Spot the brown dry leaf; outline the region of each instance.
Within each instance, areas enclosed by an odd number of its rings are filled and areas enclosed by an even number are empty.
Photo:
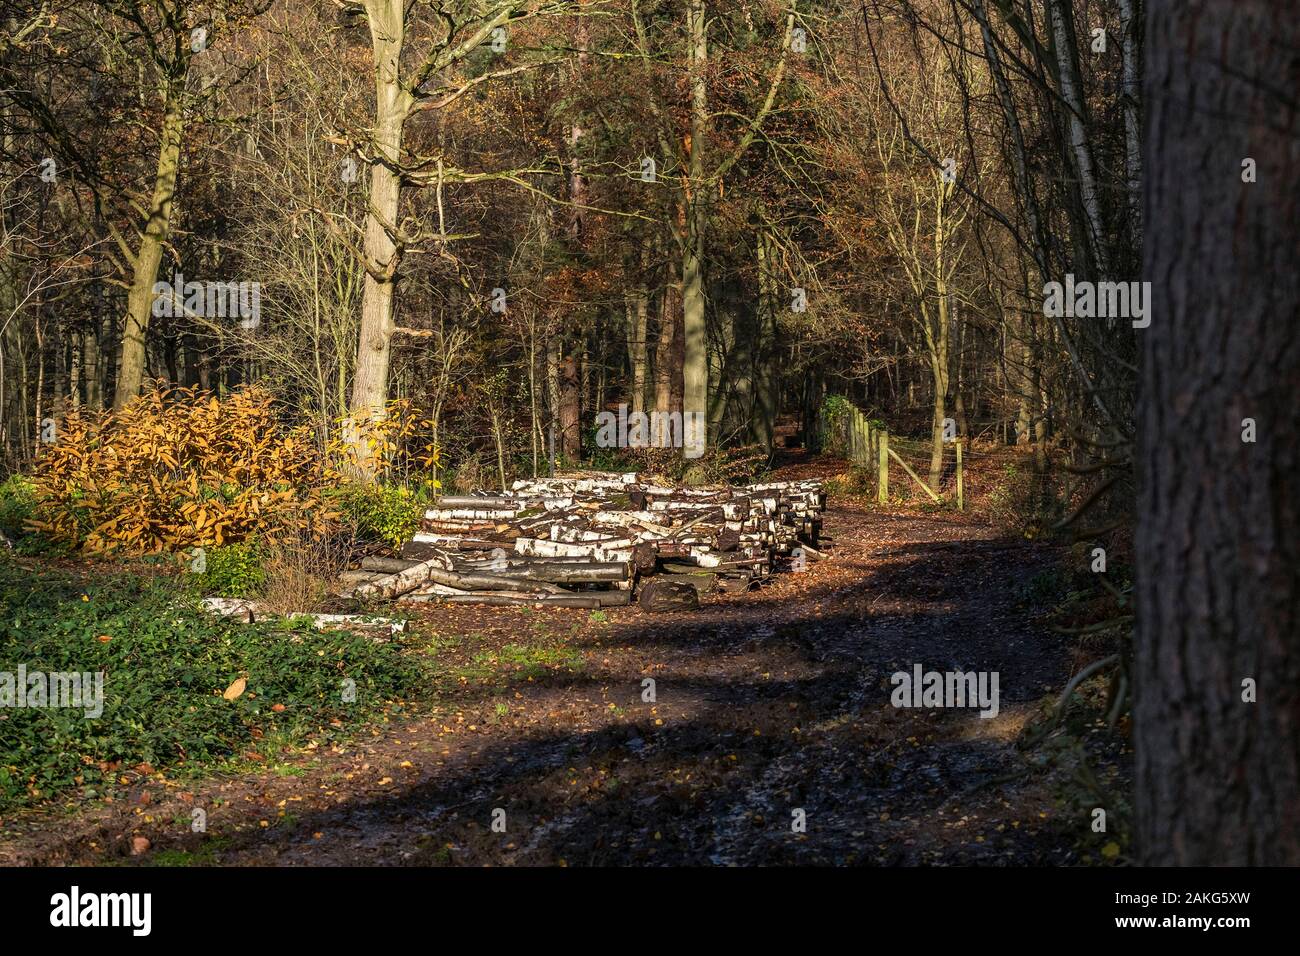
[[[245,677],[240,677],[233,682],[222,694],[224,699],[232,701],[238,698],[244,693],[247,683]]]

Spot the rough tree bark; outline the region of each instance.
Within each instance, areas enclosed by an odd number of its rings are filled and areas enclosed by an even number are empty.
[[[1143,94],[1149,113],[1143,162],[1147,175],[1144,278],[1152,282],[1154,310],[1150,327],[1140,332],[1144,347],[1137,542],[1136,744],[1137,838],[1144,861],[1159,865],[1279,865],[1300,863],[1300,451],[1290,419],[1300,387],[1300,277],[1293,258],[1300,243],[1300,191],[1294,173],[1300,152],[1294,82],[1300,23],[1292,5],[1250,0],[1149,0],[1146,24],[1148,73]],[[1242,163],[1256,161],[1258,182],[1243,182]],[[1245,418],[1256,421],[1258,441],[1242,441]],[[1243,702],[1245,679],[1257,682],[1257,702]]]
[[[662,412],[681,411],[681,357],[683,353],[681,345],[681,297],[679,285],[669,269],[660,297],[659,322],[655,353],[654,383],[655,387],[655,410]]]
[[[644,285],[637,284],[626,296],[627,333],[627,346],[629,357],[631,387],[630,404],[633,412],[643,412],[645,408],[647,357],[648,299]]]
[[[132,278],[118,363],[114,407],[119,409],[141,393],[146,365],[146,333],[154,299],[154,290],[165,247],[170,238],[173,203],[180,163],[184,116],[185,79],[188,72],[189,57],[182,51],[178,61],[183,69],[167,83],[158,161],[147,219],[132,264]]]
[[[773,451],[776,420],[780,409],[780,372],[777,364],[780,347],[777,316],[778,292],[776,277],[775,250],[771,227],[764,210],[756,231],[758,299],[758,340],[752,348],[756,355],[753,391],[753,408],[750,437],[753,442],[763,445],[769,452]]]
[[[1064,111],[1064,123],[1067,130],[1069,153],[1073,165],[1082,213],[1089,267],[1103,280],[1110,278],[1106,238],[1094,157],[1088,127],[1089,123],[1083,84],[1078,64],[1078,43],[1074,25],[1075,12],[1071,0],[1050,0],[1052,46],[1056,56],[1059,79],[1059,92]]]
[[[708,364],[704,280],[706,182],[703,163],[704,139],[709,120],[706,70],[708,65],[707,22],[704,0],[688,0],[687,23],[689,38],[689,80],[691,95],[690,131],[687,147],[688,157],[687,192],[685,199],[685,229],[681,237],[682,248],[683,362],[683,411],[705,416],[708,410]],[[700,439],[707,442],[707,435],[700,435]]]
[[[366,218],[364,249],[366,273],[364,282],[359,340],[350,413],[354,421],[359,423],[383,416],[388,394],[388,379],[394,323],[394,285],[401,254],[393,237],[398,223],[401,184],[399,172],[404,124],[414,102],[401,81],[400,62],[406,25],[403,4],[398,0],[368,0],[366,11],[371,33],[375,69],[376,113],[373,141],[376,158],[370,169],[369,213]],[[360,429],[352,439],[359,447],[358,461],[367,460],[359,445],[365,441]]]
[[[363,424],[385,415],[393,335],[396,331],[395,310],[397,271],[411,238],[400,221],[401,193],[404,180],[423,187],[435,181],[427,173],[417,177],[410,167],[402,166],[405,123],[416,110],[440,109],[482,80],[514,71],[490,73],[468,80],[458,80],[460,88],[437,86],[437,100],[426,88],[447,80],[442,73],[488,43],[494,29],[522,16],[523,0],[496,0],[482,6],[466,3],[442,6],[438,28],[449,32],[426,52],[423,63],[417,60],[403,67],[403,53],[408,27],[409,5],[400,0],[363,0],[372,43],[376,97],[374,126],[366,133],[370,180],[363,253],[366,271],[349,417],[353,420],[348,440],[355,450],[361,479],[373,479]],[[439,165],[436,182],[443,183],[444,174],[459,177],[463,171],[449,172]]]
[[[579,386],[579,374],[578,363],[573,354],[574,345],[570,344],[559,364],[559,388],[560,392],[559,425],[559,441],[562,454],[570,460],[576,460],[581,453],[580,414],[582,391]]]

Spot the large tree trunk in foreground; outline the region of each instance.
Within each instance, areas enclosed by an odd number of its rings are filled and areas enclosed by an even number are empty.
[[[1137,560],[1139,629],[1136,657],[1137,833],[1141,855],[1152,865],[1300,864],[1300,449],[1291,420],[1300,386],[1300,282],[1294,260],[1300,241],[1300,195],[1294,168],[1300,157],[1294,83],[1300,24],[1293,5],[1249,0],[1152,0],[1148,7],[1147,147],[1146,248],[1143,277],[1154,284],[1151,326],[1139,332],[1144,341]],[[1242,182],[1242,161],[1257,161],[1258,182]],[[1242,441],[1244,418],[1257,423],[1258,442]],[[1257,703],[1243,702],[1243,679],[1257,683]]]

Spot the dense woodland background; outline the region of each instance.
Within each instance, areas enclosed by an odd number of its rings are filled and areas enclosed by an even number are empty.
[[[49,422],[115,408],[160,385],[226,394],[255,383],[323,449],[366,441],[363,428],[398,400],[415,409],[433,479],[467,490],[578,463],[619,464],[593,441],[597,412],[614,409],[703,412],[714,470],[731,457],[768,461],[782,445],[818,446],[822,412],[845,400],[929,451],[928,484],[943,486],[946,419],[974,455],[1020,445],[1035,475],[1029,506],[1078,539],[1127,552],[1135,499],[1142,503],[1138,601],[1151,630],[1138,648],[1139,826],[1159,862],[1296,860],[1294,715],[1296,594],[1294,465],[1267,416],[1295,399],[1295,267],[1296,189],[1279,185],[1296,162],[1294,3],[1112,0],[571,0],[222,0],[5,0],[0,28],[0,470],[19,473],[38,459]],[[1130,317],[1060,318],[1043,314],[1044,286],[1070,275],[1077,281],[1156,280],[1153,329],[1134,329]],[[258,283],[258,321],[156,308],[156,282]],[[1233,707],[1242,674],[1278,679],[1273,696],[1242,718]],[[1200,495],[1197,481],[1232,468],[1232,494]],[[1222,783],[1249,750],[1254,783]],[[1183,665],[1216,689],[1191,702]],[[1187,798],[1213,784],[1229,796],[1198,807]],[[1262,423],[1258,445],[1241,442],[1242,418]],[[1153,408],[1137,405],[1140,375]],[[1264,262],[1277,272],[1261,292]]]
[[[3,457],[11,470],[34,455],[43,421],[71,407],[120,407],[150,381],[223,391],[257,381],[327,433],[400,397],[429,412],[445,466],[494,469],[498,450],[516,474],[546,467],[552,431],[561,462],[591,452],[595,412],[608,408],[706,411],[711,445],[772,447],[779,419],[809,431],[827,394],[842,394],[899,430],[934,431],[936,484],[943,419],[952,417],[961,435],[1034,446],[1045,469],[1049,450],[1131,436],[1135,339],[1129,323],[1046,320],[1038,300],[1048,277],[1137,278],[1141,27],[1133,3],[936,2],[791,5],[772,3],[81,3],[7,4],[2,57],[4,104]],[[153,315],[155,281],[259,282],[260,324],[193,314]]]

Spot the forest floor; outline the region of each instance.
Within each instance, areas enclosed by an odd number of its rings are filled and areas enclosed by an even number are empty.
[[[1071,797],[1077,767],[1016,748],[1017,737],[1082,663],[1072,639],[1051,630],[1034,595],[1035,582],[1061,566],[1061,547],[1007,536],[977,519],[950,511],[880,511],[863,499],[832,497],[824,531],[836,539],[831,559],[779,576],[755,592],[709,595],[697,612],[651,615],[635,607],[606,610],[424,606],[411,612],[413,634],[436,663],[437,678],[427,701],[360,731],[344,744],[310,744],[270,766],[243,766],[197,780],[142,781],[113,800],[66,814],[29,814],[6,820],[0,835],[0,864],[230,865],[1097,864],[1116,857],[1118,846],[1091,830],[1089,803]],[[919,663],[927,670],[997,671],[1001,710],[990,719],[971,709],[907,709],[892,707],[890,675]],[[1129,759],[1126,741],[1095,726],[1083,733],[1091,772],[1110,789],[1122,791]],[[785,467],[779,477],[825,476],[825,468],[809,462]],[[191,832],[192,809],[205,809],[206,833]],[[654,680],[654,701],[643,700],[646,677]]]

